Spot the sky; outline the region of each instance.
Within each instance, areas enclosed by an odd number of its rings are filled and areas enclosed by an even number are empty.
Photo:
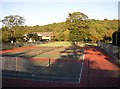
[[[118,1],[120,0],[95,0],[97,1],[93,0],[59,0],[28,0],[30,1],[26,0],[27,1],[23,0],[18,1],[12,0],[1,0],[0,3],[0,21],[2,18],[3,20],[5,16],[14,15],[19,15],[25,18],[25,25],[31,26],[38,25],[44,25],[61,22],[64,22],[68,16],[69,13],[76,12],[78,11],[81,12],[85,14],[89,17],[89,19],[108,19],[118,19]]]

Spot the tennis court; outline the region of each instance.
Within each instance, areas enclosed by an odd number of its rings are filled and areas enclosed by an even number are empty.
[[[11,78],[27,80],[43,81],[50,82],[54,82],[71,83],[80,83],[81,78],[82,74],[83,67],[84,53],[84,49],[83,49],[79,47],[74,47],[70,46],[72,47],[36,47],[32,49],[28,49],[16,52],[9,52],[3,53],[1,58],[2,60],[3,65],[2,66],[2,76],[6,78]]]

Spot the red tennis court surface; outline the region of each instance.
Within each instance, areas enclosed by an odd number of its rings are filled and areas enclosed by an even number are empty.
[[[27,50],[37,48],[37,46],[29,46],[25,47],[22,47],[14,49],[8,50],[6,50],[0,51],[0,54],[11,52],[17,52]]]
[[[83,70],[81,78],[81,81],[79,85],[79,83],[75,84],[63,83],[54,83],[44,82],[28,80],[22,80],[6,78],[5,77],[2,81],[3,88],[5,86],[12,87],[10,86],[17,87],[120,87],[118,75],[118,70],[119,72],[120,68],[118,67],[114,64],[110,62],[111,58],[105,54],[98,48],[90,46],[86,47],[85,48],[85,52]]]

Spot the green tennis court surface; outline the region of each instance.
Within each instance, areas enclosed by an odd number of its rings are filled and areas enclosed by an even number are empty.
[[[43,67],[39,68],[41,67],[37,68],[32,68],[35,70],[30,70],[26,72],[27,71],[22,72],[24,71],[16,71],[18,72],[14,71],[8,70],[3,70],[2,73],[3,77],[6,77],[20,79],[29,79],[41,81],[61,82],[65,83],[63,82],[72,83],[80,83],[80,79],[82,74],[81,75],[82,67],[82,63],[56,63],[50,67],[46,67],[46,68]]]
[[[31,80],[42,81],[60,82],[67,83],[80,83],[80,81],[82,73],[83,66],[83,62],[84,56],[83,58],[84,51],[82,48],[78,47],[77,48],[73,47],[67,47],[69,48],[61,47],[39,47],[41,48],[37,48],[30,50],[14,53],[14,52],[2,54],[3,55],[2,58],[1,57],[3,63],[2,68],[2,76],[5,77],[23,79]]]

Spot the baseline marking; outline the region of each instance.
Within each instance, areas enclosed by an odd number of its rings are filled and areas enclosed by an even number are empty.
[[[53,79],[66,79],[66,80],[71,79],[79,79],[77,78],[72,78],[60,77],[50,77]],[[26,78],[28,79],[22,78],[17,78],[18,79],[26,80],[30,80],[39,81],[50,82],[48,81],[50,80],[42,80],[34,79],[30,79]],[[76,84],[80,82],[66,82],[68,81],[65,82],[64,80],[62,81],[50,81],[51,82],[61,83],[76,83]],[[49,76],[33,76],[38,78],[43,77],[47,78],[48,77],[49,79]],[[3,78],[9,78],[16,79],[16,78],[13,77],[7,77],[9,76],[5,77],[3,75]],[[32,77],[31,75],[18,74],[20,75]],[[2,73],[5,74],[11,75],[15,75],[17,74],[6,73]]]

